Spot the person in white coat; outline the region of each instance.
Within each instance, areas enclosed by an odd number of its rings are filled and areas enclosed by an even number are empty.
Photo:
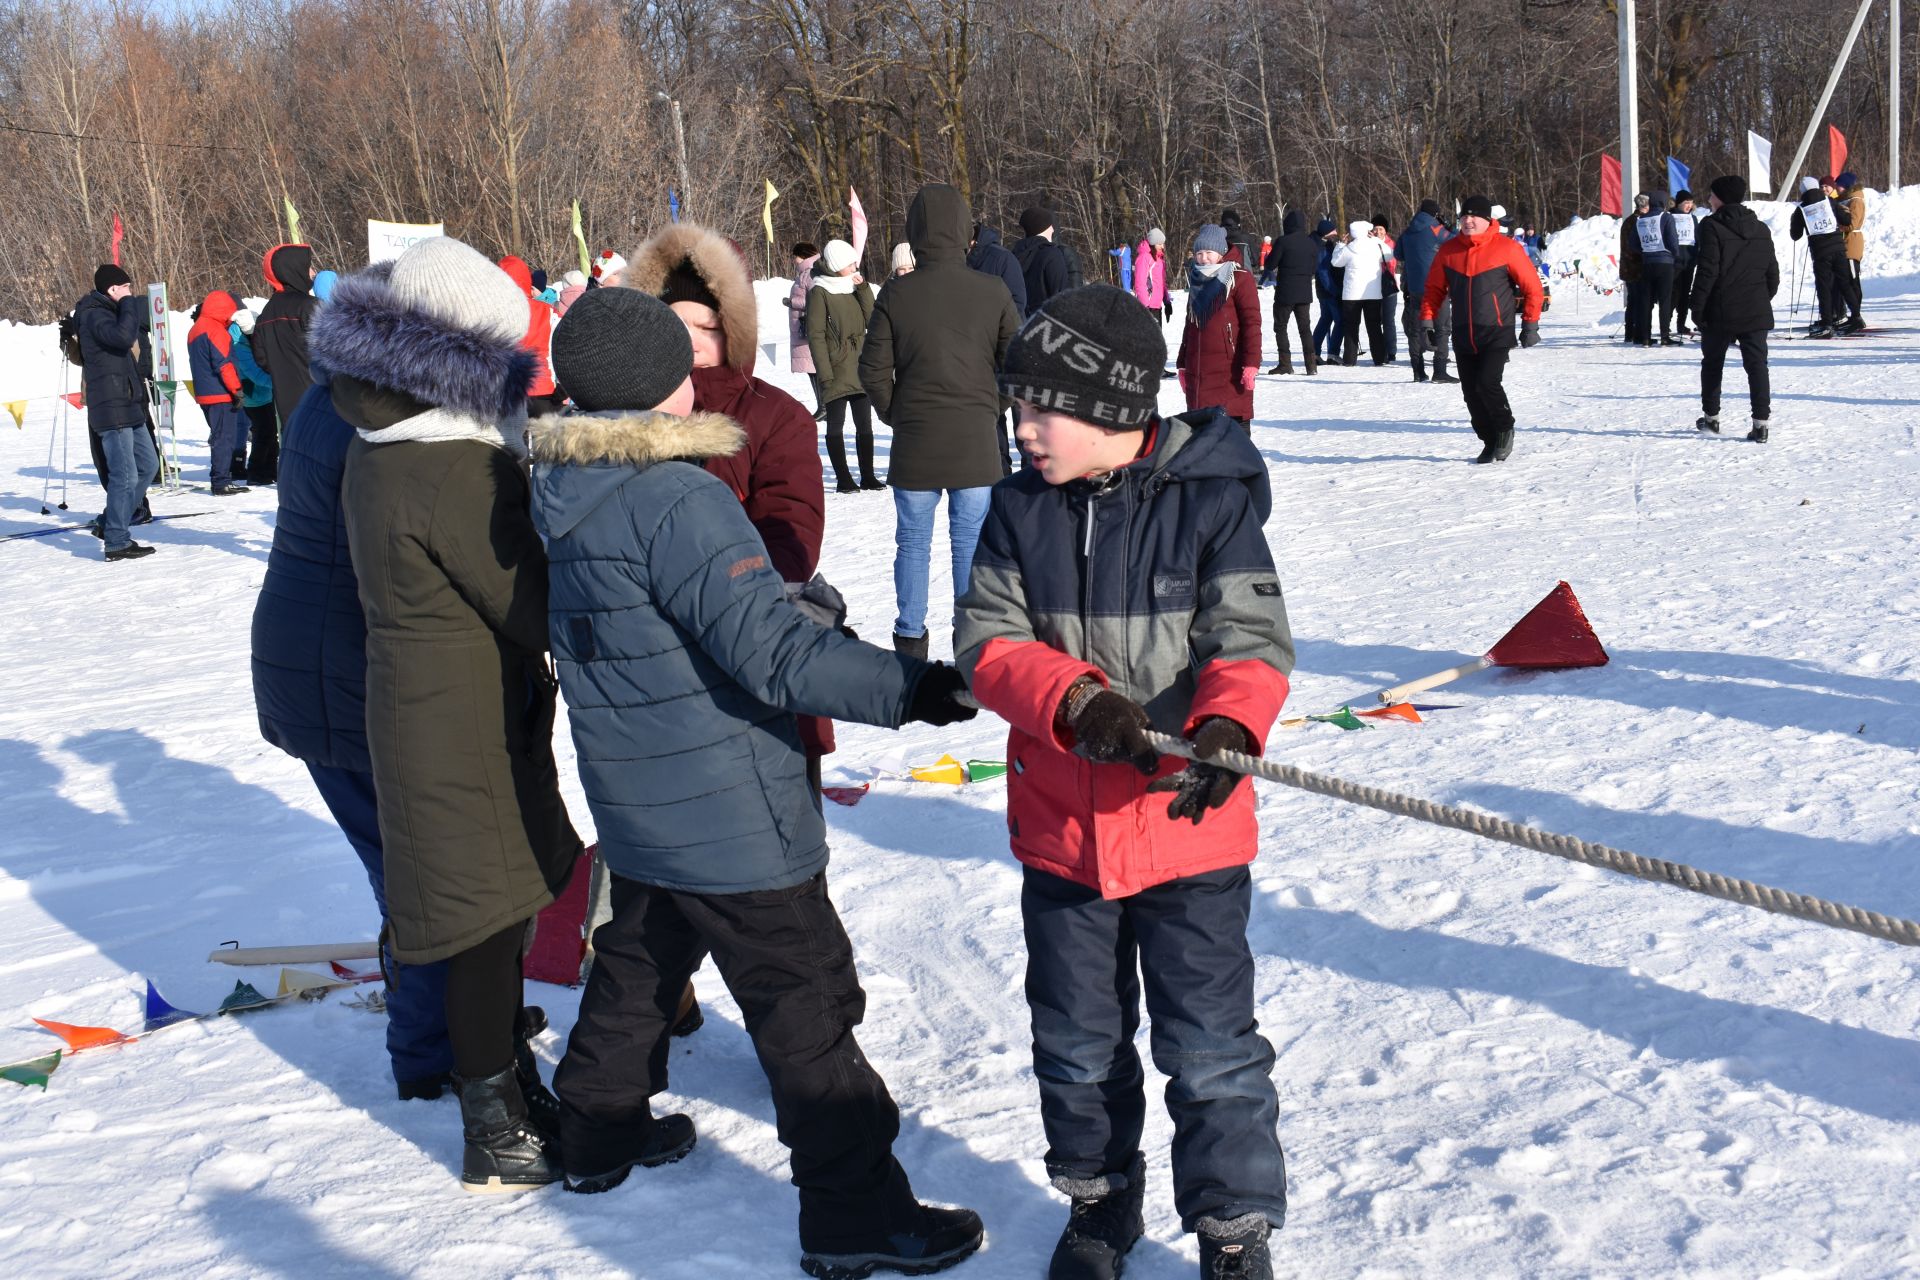
[[[1342,364],[1350,366],[1357,364],[1360,324],[1364,320],[1373,364],[1381,367],[1389,361],[1382,315],[1382,269],[1393,253],[1386,243],[1384,231],[1369,221],[1353,221],[1349,227],[1350,238],[1334,248],[1331,265],[1344,269],[1342,288],[1342,312],[1345,337]]]

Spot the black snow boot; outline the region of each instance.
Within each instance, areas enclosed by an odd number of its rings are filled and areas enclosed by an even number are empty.
[[[1200,1274],[1203,1280],[1272,1280],[1273,1272],[1267,1241],[1272,1227],[1263,1215],[1255,1213],[1228,1220],[1202,1219],[1199,1225],[1200,1255]]]
[[[1751,442],[1760,443],[1767,443],[1769,439],[1769,419],[1752,419],[1750,431],[1746,438]]]
[[[1457,384],[1460,379],[1443,371],[1438,371],[1433,376],[1433,381],[1437,384]]]
[[[560,1180],[562,1175],[554,1143],[531,1124],[515,1070],[511,1066],[489,1077],[474,1080],[456,1076],[465,1136],[462,1183],[467,1192],[488,1194],[511,1193],[534,1189]]]
[[[1718,415],[1704,415],[1696,420],[1696,430],[1707,433],[1720,434],[1720,427]]]
[[[696,996],[693,984],[690,979],[682,993],[671,1030],[671,1036],[683,1038],[692,1035],[704,1025],[704,1015]]]
[[[910,637],[895,633],[892,638],[893,649],[897,652],[925,661],[928,654],[929,636]]]
[[[1495,445],[1491,442],[1483,442],[1483,447],[1480,453],[1472,462],[1476,465],[1490,464],[1496,460]]]
[[[1123,1270],[1125,1257],[1144,1232],[1143,1205],[1144,1159],[1137,1153],[1123,1173],[1108,1174],[1092,1180],[1054,1178],[1054,1186],[1072,1197],[1071,1218],[1054,1251],[1047,1280],[1115,1280]]]
[[[560,1102],[541,1080],[538,1061],[530,1046],[522,1042],[516,1047],[514,1071],[521,1091],[529,1121],[544,1137],[557,1142],[560,1131]]]
[[[908,1275],[928,1275],[950,1268],[973,1254],[985,1240],[981,1219],[973,1210],[923,1205],[919,1206],[921,1222],[911,1230],[878,1235],[863,1248],[830,1253],[813,1250],[803,1250],[801,1269],[818,1280],[862,1280],[880,1269]]]
[[[598,1124],[578,1127],[564,1147],[565,1187],[570,1192],[586,1194],[604,1192],[621,1184],[635,1167],[651,1168],[677,1162],[694,1148],[697,1136],[693,1122],[686,1115],[677,1113],[635,1124]]]
[[[1514,433],[1513,429],[1507,429],[1500,434],[1493,446],[1495,461],[1505,461],[1510,457],[1514,442]]]

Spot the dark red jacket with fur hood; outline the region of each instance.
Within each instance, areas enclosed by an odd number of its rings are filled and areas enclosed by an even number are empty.
[[[670,275],[685,263],[714,298],[724,340],[723,365],[693,370],[696,412],[722,413],[747,431],[747,446],[732,456],[706,460],[704,468],[731,487],[767,548],[773,566],[787,582],[806,582],[817,569],[824,529],[824,487],[814,417],[791,395],[752,375],[758,355],[757,306],[747,265],[733,244],[715,231],[682,221],[660,230],[631,255],[622,284],[660,296]],[[834,750],[831,721],[802,716],[801,735],[810,755]]]

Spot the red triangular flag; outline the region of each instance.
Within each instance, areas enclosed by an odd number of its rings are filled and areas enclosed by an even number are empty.
[[[867,794],[870,784],[863,783],[857,786],[822,786],[822,795],[827,799],[844,806],[850,807],[856,805]]]
[[[1556,669],[1605,665],[1609,658],[1568,583],[1561,581],[1491,649],[1487,655],[1495,664],[1506,667]]]
[[[1845,170],[1848,153],[1848,146],[1843,134],[1835,126],[1829,125],[1828,138],[1830,153],[1830,163],[1827,176],[1836,177]]]
[[[121,260],[120,249],[123,236],[123,229],[120,217],[116,211],[113,217],[111,236],[111,262],[115,265],[119,265]]]
[[[78,1026],[37,1018],[33,1018],[34,1022],[62,1039],[74,1051],[128,1042],[133,1038],[111,1028]]]
[[[75,409],[85,409],[84,392],[71,392],[62,394],[63,399]]]

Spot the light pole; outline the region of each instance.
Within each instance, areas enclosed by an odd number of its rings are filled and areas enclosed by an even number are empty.
[[[1618,22],[1620,67],[1619,106],[1621,138],[1622,196],[1623,210],[1632,208],[1634,195],[1639,191],[1638,115],[1637,96],[1637,50],[1634,0],[1620,0],[1618,7]]]
[[[689,195],[689,185],[686,147],[681,104],[679,100],[663,91],[656,91],[655,99],[669,104],[675,135],[681,202],[685,205]]]

